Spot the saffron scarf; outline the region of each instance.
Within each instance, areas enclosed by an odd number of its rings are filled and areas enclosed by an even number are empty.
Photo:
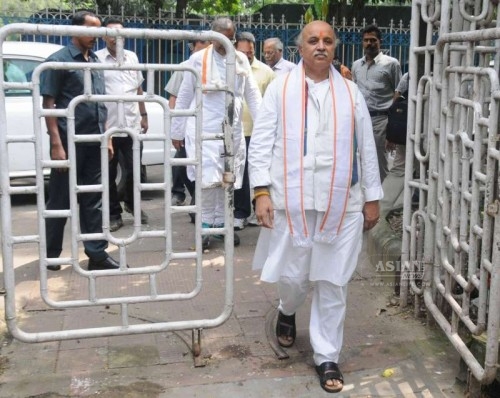
[[[304,168],[305,146],[307,142],[307,98],[308,92],[306,84],[304,67],[301,60],[298,66],[288,73],[283,85],[282,124],[283,130],[285,210],[289,229],[294,246],[305,247],[312,247],[313,241],[331,244],[340,232],[348,203],[350,186],[357,180],[356,157],[356,145],[354,125],[354,100],[347,81],[331,65],[329,76],[329,96],[331,96],[331,112],[327,112],[330,118],[328,126],[332,126],[333,144],[331,149],[333,161],[329,172],[328,191],[328,201],[324,217],[317,225],[312,238],[307,226],[304,203]]]
[[[203,86],[212,85],[218,88],[225,88],[225,82],[220,75],[218,68],[214,59],[213,48],[213,44],[201,51],[204,51],[202,58],[202,69],[201,78]],[[249,70],[244,68],[244,59],[245,55],[237,51],[236,52],[236,74],[246,76],[248,75]]]

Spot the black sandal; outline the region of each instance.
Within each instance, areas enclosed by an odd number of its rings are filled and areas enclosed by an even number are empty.
[[[333,362],[325,362],[315,368],[320,380],[320,384],[323,389],[324,390],[329,393],[335,393],[339,392],[343,389],[343,385],[344,381],[343,376],[337,364]],[[341,384],[336,386],[329,386],[327,383],[328,380],[335,380],[340,381]]]
[[[276,327],[276,334],[279,345],[286,348],[291,347],[294,343],[296,336],[295,314],[289,316],[282,314],[279,310],[278,317]],[[287,340],[283,340],[283,337],[291,337],[292,339],[291,341]]]

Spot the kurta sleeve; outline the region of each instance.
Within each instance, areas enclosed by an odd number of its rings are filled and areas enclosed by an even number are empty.
[[[258,111],[258,114],[254,122],[250,143],[248,155],[248,159],[250,183],[251,188],[258,186],[269,186],[271,183],[271,177],[270,173],[274,144],[277,136],[279,107],[279,103],[277,97],[277,85],[275,79],[267,88],[261,105]]]
[[[183,74],[183,78],[179,90],[176,102],[175,109],[189,109],[195,94],[196,80],[194,74],[186,70]],[[172,119],[171,130],[171,139],[181,140],[185,138],[185,134],[186,128],[187,117],[176,117]]]
[[[366,103],[362,94],[357,88],[356,91],[355,120],[356,138],[360,154],[361,176],[361,186],[365,202],[379,200],[383,198],[383,192],[380,179],[378,160],[371,119]]]

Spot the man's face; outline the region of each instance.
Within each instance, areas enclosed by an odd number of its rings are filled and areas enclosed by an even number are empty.
[[[329,69],[334,57],[335,49],[335,38],[333,30],[330,25],[322,21],[314,21],[304,27],[302,34],[302,43],[299,47],[299,52],[306,67],[318,70],[325,69]]]
[[[106,42],[106,46],[111,54],[114,55],[116,54],[116,37],[106,36],[102,39]],[[113,29],[115,28],[120,29],[124,27],[120,23],[116,23],[111,23],[107,25],[107,28],[111,28]]]
[[[363,35],[363,48],[366,56],[370,58],[374,58],[375,57],[379,54],[380,50],[381,43],[374,32],[368,32]]]
[[[79,37],[75,37],[77,44],[80,49],[88,51],[93,49],[96,43],[97,39],[96,37],[81,36]],[[100,27],[102,22],[96,17],[85,15],[85,21],[83,26],[94,27]]]
[[[250,64],[253,62],[255,54],[254,44],[251,42],[244,40],[242,40],[237,43],[236,48],[239,52],[240,51],[246,55],[248,59]]]
[[[264,58],[265,61],[268,66],[273,67],[282,57],[282,52],[276,49],[274,45],[271,43],[267,43],[269,44],[264,44],[263,50]]]
[[[201,50],[209,46],[210,44],[210,42],[208,41],[196,41],[193,46],[192,51],[193,53]]]
[[[228,39],[234,43],[235,35],[235,30],[234,28],[230,28],[219,32],[220,33],[227,37]],[[222,44],[217,41],[213,41],[213,47],[215,51],[222,55],[225,55],[226,53],[225,49]]]

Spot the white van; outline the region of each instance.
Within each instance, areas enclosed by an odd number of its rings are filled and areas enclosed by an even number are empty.
[[[62,46],[54,44],[34,42],[13,42],[5,41],[3,45],[4,77],[8,81],[25,82],[31,80],[31,75],[35,67],[44,61],[50,55],[62,48]],[[7,127],[9,135],[14,134],[28,135],[33,133],[33,110],[31,90],[7,89],[5,93],[6,99]],[[35,177],[35,164],[34,145],[30,143],[12,143],[8,145],[9,165],[9,178]],[[143,166],[162,164],[164,160],[163,146],[155,141],[146,141],[144,145],[142,161]],[[149,132],[159,133],[163,127],[163,111],[160,105],[155,103],[146,104],[149,117]],[[43,157],[49,157],[49,137],[44,130],[42,145],[43,145]],[[117,182],[119,187],[121,186],[122,172],[118,170]],[[43,121],[41,129],[46,129]],[[44,171],[47,175],[49,170]]]

